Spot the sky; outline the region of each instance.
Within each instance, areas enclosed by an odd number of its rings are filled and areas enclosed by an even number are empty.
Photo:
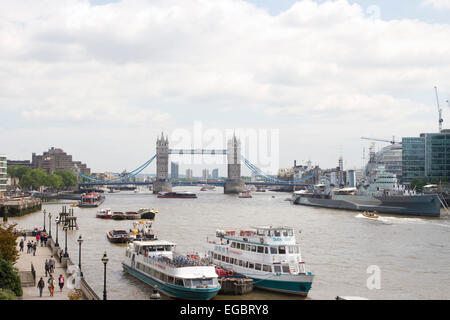
[[[450,128],[450,108],[445,101],[450,98],[450,0],[354,0],[321,1],[265,0],[48,0],[39,1],[5,0],[0,2],[0,116],[2,131],[0,152],[15,160],[31,159],[31,152],[40,154],[52,147],[62,148],[76,160],[84,162],[95,172],[133,170],[155,154],[156,137],[163,132],[169,135],[170,148],[190,148],[225,149],[228,135],[234,131],[243,141],[244,156],[267,173],[274,173],[278,167],[286,167],[309,160],[323,168],[335,167],[342,155],[346,169],[363,166],[363,153],[368,151],[371,141],[361,140],[362,136],[389,140],[438,130],[438,111],[434,86],[438,87],[439,103],[443,111],[444,128]],[[180,173],[191,166],[199,176],[203,167],[219,167],[221,175],[226,175],[226,158],[193,158],[172,156],[171,160],[180,162]],[[144,173],[153,173],[156,167],[153,163]],[[376,142],[377,150],[387,144]]]

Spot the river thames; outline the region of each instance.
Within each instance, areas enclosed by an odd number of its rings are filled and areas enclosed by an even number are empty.
[[[440,218],[407,217],[383,215],[377,220],[366,218],[356,212],[316,208],[294,205],[285,199],[291,194],[272,192],[253,192],[253,198],[241,199],[234,195],[224,195],[222,187],[200,193],[199,187],[178,187],[175,191],[191,191],[197,193],[198,199],[159,199],[149,191],[137,193],[126,191],[111,194],[105,192],[106,200],[99,208],[74,208],[78,220],[79,230],[68,231],[68,250],[73,262],[78,264],[78,247],[77,238],[81,234],[84,239],[82,246],[82,268],[85,279],[101,298],[103,293],[103,266],[101,259],[105,250],[110,260],[107,266],[107,287],[108,299],[149,299],[152,292],[151,288],[123,271],[121,264],[125,251],[125,245],[112,244],[107,240],[106,232],[115,228],[131,229],[133,220],[120,221],[97,219],[96,214],[100,208],[110,208],[114,211],[136,211],[140,208],[154,208],[160,210],[153,223],[153,229],[159,239],[177,242],[177,252],[186,253],[196,251],[204,254],[204,245],[207,236],[213,236],[216,229],[246,229],[252,226],[273,225],[286,225],[297,229],[297,240],[301,244],[302,254],[307,270],[316,275],[307,299],[334,299],[337,295],[348,296],[360,296],[373,299],[450,299],[450,218],[443,210]],[[252,293],[241,296],[227,296],[219,295],[214,299],[284,299],[302,299],[295,296],[264,291],[255,289]],[[43,212],[38,212],[17,218],[9,218],[9,222],[18,222],[18,228],[30,229],[43,226]],[[70,201],[44,203],[43,208],[56,217],[63,204],[69,207]],[[379,288],[369,289],[367,283],[374,267],[379,271]],[[60,227],[59,232],[59,245],[64,248],[64,233]],[[52,219],[52,236],[56,236],[54,219]],[[48,217],[46,225],[48,231]]]

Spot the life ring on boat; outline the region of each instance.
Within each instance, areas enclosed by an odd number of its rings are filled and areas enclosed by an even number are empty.
[[[263,244],[264,243],[264,239],[262,236],[260,239],[260,243]]]
[[[230,269],[227,273],[227,276],[233,276],[234,274],[235,273],[231,270]]]

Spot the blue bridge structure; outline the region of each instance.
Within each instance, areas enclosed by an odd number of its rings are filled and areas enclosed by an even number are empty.
[[[290,186],[294,187],[309,186],[314,177],[314,173],[296,180],[282,180],[269,175],[265,173],[253,164],[241,154],[241,144],[235,135],[228,142],[228,148],[216,150],[212,149],[169,149],[168,137],[161,134],[161,138],[157,137],[156,150],[156,154],[141,165],[130,172],[108,180],[99,179],[79,172],[79,176],[88,182],[79,183],[79,187],[113,186],[136,185],[134,186],[152,185],[154,193],[165,191],[171,191],[173,186],[190,186],[206,184],[224,187],[224,193],[239,193],[246,189],[245,185],[266,186],[279,186],[283,187]],[[170,181],[168,178],[168,172],[169,154],[186,155],[223,155],[227,156],[228,162],[228,175],[226,181]],[[141,182],[130,181],[150,165],[156,159],[156,177],[155,181]],[[258,177],[265,181],[244,181],[241,177],[241,163],[243,163]]]

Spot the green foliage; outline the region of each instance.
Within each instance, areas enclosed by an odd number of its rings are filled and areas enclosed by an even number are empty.
[[[411,182],[411,189],[414,189],[420,192],[427,183],[426,179],[413,179]]]
[[[15,296],[22,296],[23,294],[20,278],[16,270],[11,262],[1,257],[0,258],[0,288],[4,290],[8,290],[12,292]]]
[[[16,225],[14,224],[7,227],[0,225],[0,257],[13,263],[17,261],[19,254],[17,248],[17,243],[16,243],[18,236],[13,231]]]
[[[4,289],[0,288],[0,300],[17,300],[17,299],[16,295],[12,291],[8,289]]]
[[[22,179],[22,177],[29,171],[33,169],[27,167],[14,165],[7,168],[7,172],[10,177]]]
[[[60,171],[56,171],[55,174],[56,175],[60,176],[62,179],[62,185],[66,187],[76,186],[78,182],[77,177],[72,171],[68,170],[62,170]]]
[[[62,185],[63,187],[63,179],[60,175],[54,174],[52,174],[47,176],[47,181],[46,186],[48,186],[54,188],[60,188]]]

